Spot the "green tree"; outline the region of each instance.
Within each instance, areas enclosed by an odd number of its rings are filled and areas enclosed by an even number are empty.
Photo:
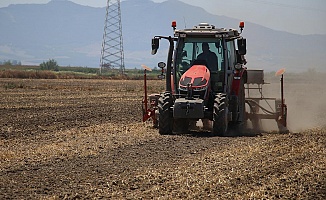
[[[3,64],[3,65],[7,65],[11,66],[12,64],[12,63],[9,59],[7,62],[6,60]]]
[[[59,71],[59,66],[55,60],[54,59],[50,59],[46,62],[44,62],[40,64],[41,71],[42,70],[48,70]]]

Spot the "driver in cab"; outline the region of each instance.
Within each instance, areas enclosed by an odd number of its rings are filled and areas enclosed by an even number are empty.
[[[203,42],[205,43],[202,43],[202,50],[203,52],[197,56],[197,60],[202,60],[206,61],[208,69],[211,71],[216,71],[217,69],[218,58],[214,52],[210,51],[209,44],[207,42]]]

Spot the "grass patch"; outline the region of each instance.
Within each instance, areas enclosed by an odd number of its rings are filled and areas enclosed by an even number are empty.
[[[63,66],[59,66],[58,70],[54,71],[48,70],[42,70],[40,66],[26,66],[4,65],[0,65],[0,78],[11,78],[34,79],[99,79],[122,80],[143,80],[144,76],[144,71],[140,69],[126,69],[123,75],[118,69],[106,70],[100,74],[100,70],[98,68],[78,67],[72,67],[68,66],[64,67]],[[147,80],[158,80],[157,76],[162,73],[160,70],[154,70],[147,73]]]
[[[11,83],[5,83],[3,86],[6,90],[9,89],[23,88],[26,86],[22,83],[15,83],[9,82]]]

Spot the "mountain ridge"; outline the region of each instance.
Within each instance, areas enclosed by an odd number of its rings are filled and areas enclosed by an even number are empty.
[[[24,63],[40,63],[51,58],[56,59],[60,65],[98,67],[99,63],[105,16],[105,8],[97,8],[81,5],[65,0],[53,0],[46,4],[30,4],[12,5],[0,9],[0,26],[5,27],[0,33],[0,60],[11,59],[20,60]],[[126,68],[132,68],[139,67],[142,63],[151,66],[156,66],[157,61],[165,61],[167,45],[162,42],[162,47],[157,56],[150,56],[150,40],[155,35],[172,35],[171,20],[177,20],[180,30],[185,27],[189,28],[201,22],[208,22],[218,27],[231,28],[237,28],[239,20],[220,15],[214,15],[207,12],[202,8],[186,4],[177,0],[171,0],[160,3],[156,3],[149,0],[130,0],[121,2],[124,47]],[[324,70],[323,59],[325,55],[326,35],[299,35],[282,31],[273,30],[254,23],[247,22],[243,35],[248,41],[248,65],[253,68],[261,68],[272,71],[282,67],[286,67],[293,71],[314,68],[318,70]]]

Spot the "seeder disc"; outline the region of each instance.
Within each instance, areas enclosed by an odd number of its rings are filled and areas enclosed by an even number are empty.
[[[145,65],[141,65],[143,69],[147,70],[148,71],[152,71],[152,69]]]
[[[285,68],[283,68],[279,70],[275,73],[275,76],[279,76],[285,73]]]

